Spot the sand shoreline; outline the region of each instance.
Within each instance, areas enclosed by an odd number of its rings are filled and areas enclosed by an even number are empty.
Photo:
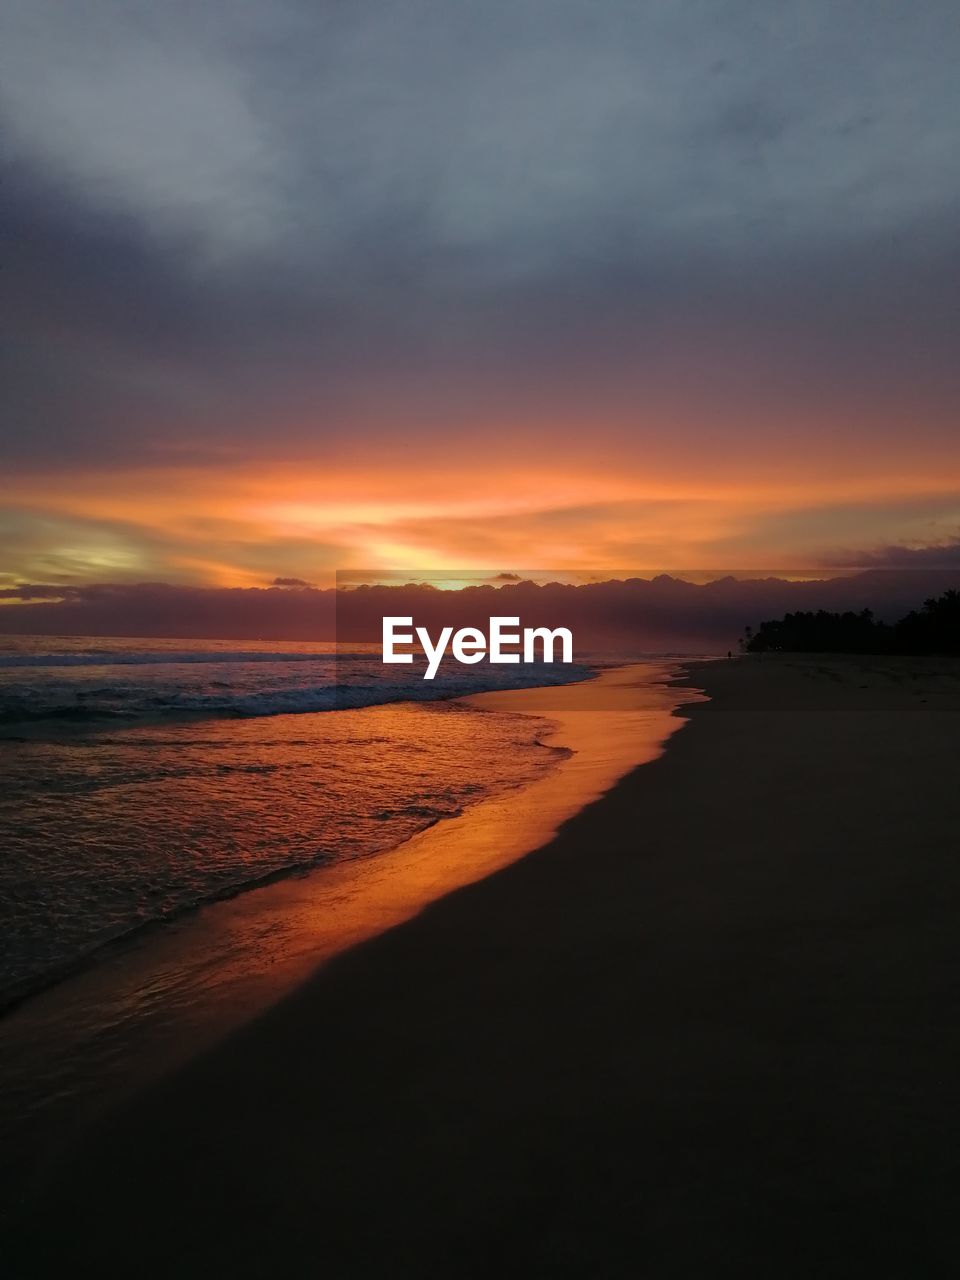
[[[551,725],[540,744],[557,754],[555,762],[542,778],[487,797],[372,858],[290,875],[279,873],[173,920],[155,924],[103,949],[60,981],[34,992],[0,1021],[0,1056],[5,1062],[2,1183],[23,1194],[23,1181],[71,1148],[77,1132],[96,1122],[126,1098],[213,1045],[288,994],[331,957],[415,915],[423,906],[519,857],[548,840],[559,824],[633,766],[654,757],[683,720],[673,714],[681,703],[697,696],[671,687],[677,667],[649,662],[608,669],[590,682],[509,690],[461,699],[479,709],[535,716]]]
[[[691,673],[710,696],[660,758],[636,770],[568,821],[548,844],[335,960],[265,1016],[134,1103],[100,1132],[33,1205],[22,1227],[17,1274],[38,1276],[90,1265],[112,1274],[133,1256],[142,1275],[524,1276],[939,1275],[956,1259],[959,1031],[954,1011],[960,960],[955,917],[958,900],[957,671],[812,660],[718,663]]]

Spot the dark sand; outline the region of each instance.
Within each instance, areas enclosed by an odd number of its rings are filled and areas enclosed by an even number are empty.
[[[702,666],[693,677],[715,700],[685,711],[693,721],[656,761],[644,765],[567,823],[547,846],[330,962],[283,1004],[115,1114],[35,1199],[13,1240],[11,1275],[430,1277],[896,1277],[900,1280],[956,1274],[960,1252],[960,734],[960,668],[946,664],[768,659]]]

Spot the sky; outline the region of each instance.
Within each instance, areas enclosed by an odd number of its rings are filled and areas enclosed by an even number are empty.
[[[181,588],[268,587],[278,578],[329,586],[337,569],[558,567],[620,570],[960,563],[960,76],[960,9],[953,0],[648,0],[238,0],[220,4],[181,0],[3,0],[0,36],[0,176],[5,322],[0,492],[0,613],[18,608],[27,588],[158,582]]]

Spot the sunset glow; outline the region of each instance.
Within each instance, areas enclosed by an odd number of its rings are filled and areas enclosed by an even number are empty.
[[[267,587],[277,579],[329,585],[337,569],[485,567],[523,563],[590,569],[778,568],[873,564],[911,552],[956,558],[960,516],[955,340],[956,166],[950,166],[950,41],[930,40],[923,23],[876,30],[904,74],[879,86],[850,30],[753,28],[750,60],[722,21],[690,38],[682,4],[661,24],[636,13],[584,35],[568,13],[521,32],[505,64],[472,5],[435,23],[436,61],[381,13],[344,8],[302,34],[332,51],[322,78],[296,72],[304,51],[255,4],[249,19],[276,56],[223,48],[201,21],[173,24],[162,41],[133,14],[87,25],[42,2],[14,24],[5,57],[10,134],[4,235],[14,267],[5,285],[18,319],[0,511],[0,590],[75,584],[151,581],[188,586]],[[53,81],[29,74],[34,62],[71,69]],[[175,82],[196,111],[156,86]],[[130,66],[146,69],[139,90],[124,78]]]
[[[3,583],[158,579],[226,587],[267,585],[279,576],[328,585],[338,568],[468,568],[515,562],[582,568],[678,569],[730,565],[742,569],[856,563],[857,554],[893,543],[925,545],[949,538],[960,519],[960,475],[875,473],[844,478],[801,476],[794,467],[780,476],[756,480],[601,472],[484,471],[465,460],[461,472],[327,470],[323,468],[177,469],[23,477],[9,503]]]

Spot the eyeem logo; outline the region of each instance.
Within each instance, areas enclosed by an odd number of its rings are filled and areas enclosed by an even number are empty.
[[[409,616],[384,616],[382,620],[382,662],[408,664],[413,663],[413,654],[396,650],[396,645],[413,645],[415,635],[427,659],[427,667],[423,678],[433,680],[449,644],[453,657],[460,663],[472,665],[487,657],[491,663],[520,663],[521,652],[506,651],[505,647],[522,646],[522,661],[529,663],[537,660],[537,641],[540,641],[542,660],[551,664],[554,660],[554,646],[559,641],[561,648],[561,663],[572,663],[573,639],[571,630],[562,627],[552,630],[544,627],[519,629],[520,617],[489,617],[489,642],[484,632],[476,628],[466,627],[454,632],[452,627],[443,627],[435,644],[425,627],[418,626],[412,631],[399,632],[397,628],[413,628],[413,619]]]

